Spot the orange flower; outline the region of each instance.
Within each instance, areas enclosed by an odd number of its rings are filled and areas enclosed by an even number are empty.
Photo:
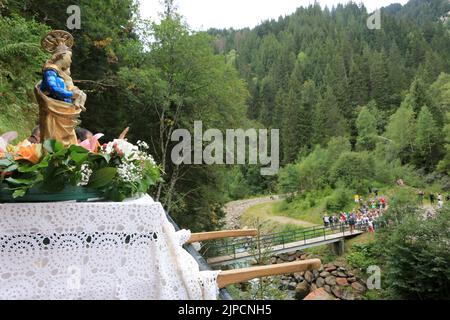
[[[31,144],[29,145],[19,145],[14,160],[26,160],[34,164],[37,164],[40,160],[42,154],[41,150],[42,146],[37,144]]]

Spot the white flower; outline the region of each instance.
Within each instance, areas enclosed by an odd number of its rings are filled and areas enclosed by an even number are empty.
[[[81,167],[81,178],[77,186],[86,186],[89,182],[91,176],[93,172],[90,168],[88,164],[83,164]]]
[[[131,157],[127,159],[134,162],[135,160],[143,162],[144,161],[149,161],[152,165],[156,165],[156,163],[151,155],[143,151],[140,151],[136,153]]]
[[[131,156],[135,153],[139,151],[139,148],[136,146],[123,139],[116,139],[113,141],[108,143],[105,148],[105,153],[107,154],[111,154],[116,148],[127,158]]]
[[[149,149],[149,145],[145,142],[140,140],[138,142],[137,140],[137,145],[142,149],[147,150]]]
[[[142,170],[132,162],[127,162],[120,165],[119,166],[117,170],[118,174],[118,175],[123,182],[137,182],[141,180],[142,180]]]

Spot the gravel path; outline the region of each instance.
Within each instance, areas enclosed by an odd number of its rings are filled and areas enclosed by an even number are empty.
[[[278,195],[273,196],[269,196],[258,198],[251,199],[241,200],[230,202],[226,204],[224,209],[226,213],[225,220],[225,229],[240,229],[240,217],[244,214],[246,210],[253,206],[261,204],[266,203],[281,201],[282,197]]]

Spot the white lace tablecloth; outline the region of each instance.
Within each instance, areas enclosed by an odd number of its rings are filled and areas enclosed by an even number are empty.
[[[190,238],[190,232],[185,230],[177,232],[167,218],[161,204],[155,202],[148,196],[143,198],[122,203],[106,202],[75,203],[67,202],[12,204],[0,204],[0,299],[107,299],[108,299],[211,300],[218,298],[217,271],[200,271],[197,263],[181,246]]]

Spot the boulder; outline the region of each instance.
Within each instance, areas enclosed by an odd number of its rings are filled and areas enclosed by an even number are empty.
[[[297,300],[301,300],[305,298],[309,293],[310,292],[308,283],[306,281],[302,281],[296,286],[295,291],[295,297]]]
[[[288,261],[289,256],[285,253],[283,253],[279,255],[279,259],[280,259],[285,262]]]
[[[314,283],[312,285],[311,283],[310,290],[310,291],[314,291],[318,289],[317,285]]]
[[[329,293],[333,293],[331,291],[331,286],[330,286],[326,284],[324,286],[325,291]]]
[[[272,257],[270,260],[271,265],[272,264],[276,264],[277,262],[277,258],[276,257]]]
[[[346,278],[336,278],[336,284],[339,286],[348,286],[349,284]]]
[[[352,288],[356,291],[360,293],[364,293],[366,289],[365,286],[358,282],[353,282],[351,285]]]
[[[297,282],[300,282],[304,280],[303,274],[301,273],[294,273],[294,277]]]
[[[325,271],[331,272],[337,269],[335,265],[331,264],[326,265],[324,267]]]
[[[355,300],[357,299],[356,295],[352,292],[347,290],[343,290],[341,299],[344,300]]]
[[[342,289],[342,288],[337,286],[333,286],[331,289],[332,293],[338,298],[344,300],[356,300],[356,295],[349,290]]]
[[[336,286],[332,286],[331,289],[332,294],[333,294],[338,298],[342,299],[343,294],[343,290],[340,287]]]
[[[325,279],[320,277],[316,280],[316,284],[318,288],[320,288],[324,286],[325,284]]]
[[[346,272],[346,268],[345,268],[341,266],[342,267],[338,267],[338,271],[342,272]]]
[[[318,278],[319,277],[319,273],[318,270],[313,270],[313,274],[314,280]]]
[[[351,277],[355,277],[354,273],[350,272],[347,272],[348,277],[353,278]]]
[[[336,285],[336,278],[334,276],[330,276],[326,278],[325,279],[325,283],[328,285],[332,286]]]
[[[347,279],[350,283],[356,282],[358,280],[354,277],[351,277]]]
[[[315,290],[309,294],[303,299],[305,300],[335,300],[335,298],[323,288],[318,288],[320,289]]]
[[[295,282],[290,282],[287,287],[288,290],[295,290],[297,286],[297,283]]]
[[[329,272],[325,271],[321,272],[319,275],[321,276],[319,277],[325,278],[331,275]]]
[[[289,255],[291,256],[288,256],[287,260],[288,262],[292,262],[296,261],[296,257],[293,255]]]
[[[313,283],[312,282],[314,279],[313,273],[310,271],[306,271],[304,275],[305,280],[309,283]]]
[[[337,276],[343,278],[347,278],[347,274],[345,272],[339,271],[338,271],[336,275]]]
[[[337,276],[338,272],[335,270],[336,271],[332,271],[331,273],[333,276]]]

